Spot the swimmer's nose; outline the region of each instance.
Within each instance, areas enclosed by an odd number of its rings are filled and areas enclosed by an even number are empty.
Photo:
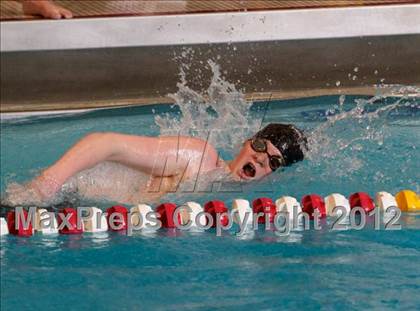
[[[265,157],[266,155],[261,153],[257,153],[252,156],[254,157],[252,157],[255,162],[259,162],[263,163],[265,161]]]

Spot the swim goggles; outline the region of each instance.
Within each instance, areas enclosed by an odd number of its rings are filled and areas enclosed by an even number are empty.
[[[267,150],[267,141],[261,138],[252,138],[251,140],[250,138],[250,143],[251,147],[254,151],[267,154],[269,161],[269,165],[272,171],[276,170],[280,167],[285,165],[285,161],[283,157],[282,156],[274,155],[270,155]]]

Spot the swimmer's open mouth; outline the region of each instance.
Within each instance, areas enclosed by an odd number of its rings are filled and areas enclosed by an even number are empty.
[[[253,164],[250,162],[243,166],[243,172],[246,177],[253,178],[255,176],[256,172],[256,170]]]

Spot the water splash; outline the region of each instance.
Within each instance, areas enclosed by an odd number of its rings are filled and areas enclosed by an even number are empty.
[[[168,94],[179,108],[182,114],[180,118],[174,118],[171,114],[155,116],[155,122],[160,128],[160,135],[182,135],[198,137],[204,139],[209,139],[209,142],[218,149],[222,149],[227,152],[232,153],[239,148],[245,139],[253,135],[259,128],[261,124],[261,119],[254,119],[250,117],[250,109],[252,102],[246,100],[243,92],[237,90],[234,84],[224,80],[221,74],[219,65],[209,59],[208,65],[212,73],[212,77],[206,92],[200,93],[190,88],[186,80],[186,74],[185,70],[190,68],[186,65],[182,65],[180,71],[181,82],[177,83],[178,91],[174,94]]]
[[[344,95],[340,96],[338,105],[326,111],[326,120],[310,132],[308,139],[310,148],[306,155],[310,162],[311,169],[323,168],[319,174],[320,178],[326,180],[355,174],[355,176],[360,175],[362,170],[372,163],[369,159],[374,154],[383,155],[389,147],[386,143],[391,134],[389,125],[390,117],[393,113],[398,114],[400,109],[406,109],[419,112],[420,106],[413,94],[420,94],[420,88],[405,86],[388,86],[377,88],[377,95],[367,99],[360,98],[346,104]],[[387,175],[385,172],[378,171],[372,179],[385,179]]]

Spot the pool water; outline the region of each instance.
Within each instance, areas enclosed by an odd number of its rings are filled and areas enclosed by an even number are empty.
[[[399,219],[403,229],[394,231],[374,230],[372,223],[362,230],[330,231],[326,225],[322,230],[294,231],[289,236],[280,236],[272,231],[259,230],[253,234],[238,236],[236,226],[218,238],[213,230],[198,233],[168,230],[145,234],[138,232],[131,236],[115,233],[85,234],[78,236],[48,236],[36,235],[30,238],[18,238],[10,235],[1,237],[1,310],[22,309],[84,309],[91,308],[131,310],[228,309],[262,309],[299,308],[311,310],[326,309],[419,309],[420,271],[420,214],[405,214]],[[234,198],[252,199],[265,196],[275,199],[285,194],[299,198],[312,192],[324,196],[337,191],[347,196],[355,191],[365,191],[373,195],[379,191],[397,192],[405,188],[420,192],[420,98],[374,98],[359,96],[326,96],[313,98],[255,103],[249,108],[249,121],[293,123],[304,129],[308,135],[311,147],[306,160],[274,174],[268,179],[253,184],[216,187],[211,191],[169,194],[165,199],[180,204],[191,199],[203,204],[210,199],[223,199],[229,206]],[[1,191],[2,197],[9,183],[24,183],[50,165],[83,135],[95,131],[113,131],[141,135],[157,135],[165,130],[160,122],[156,124],[154,116],[167,114],[171,118],[179,117],[180,110],[178,106],[157,105],[103,110],[75,115],[36,117],[14,120],[3,120],[1,124]],[[220,144],[216,146],[225,158],[232,157],[237,147]],[[103,200],[95,202],[101,208],[109,207],[110,202]],[[79,204],[92,203],[89,199],[79,198]]]

